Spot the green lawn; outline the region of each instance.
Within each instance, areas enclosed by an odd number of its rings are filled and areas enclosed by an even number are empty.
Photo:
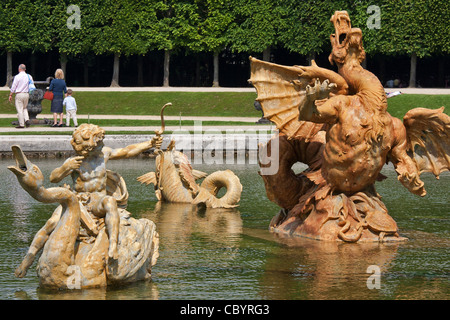
[[[134,126],[138,127],[147,126],[161,126],[161,120],[144,120],[110,119],[78,119],[78,124],[87,123],[89,122],[98,125],[102,127],[110,126],[111,127],[119,127]],[[201,125],[206,126],[224,126],[233,125],[237,126],[246,125],[256,125],[256,123],[248,122],[226,121],[201,121]],[[165,126],[193,126],[197,123],[193,120],[182,120],[181,122],[178,120],[165,120]],[[0,118],[0,127],[9,127],[13,124],[10,122],[17,121],[17,118],[10,117],[12,118]],[[34,125],[37,127],[48,127],[48,125]],[[71,125],[73,126],[73,121],[71,121]]]
[[[408,94],[402,94],[404,95],[395,96],[388,99],[388,112],[393,116],[402,119],[408,110],[419,107],[424,108],[433,109],[437,109],[443,106],[445,107],[444,113],[449,114],[450,110],[450,95],[430,95]]]
[[[253,104],[256,97],[256,93],[250,92],[214,92],[210,93],[206,92],[75,92],[73,96],[76,98],[79,114],[138,115],[159,115],[162,107],[162,106],[171,101],[172,106],[165,108],[164,115],[183,116],[216,116],[257,117],[262,114],[254,108]],[[0,113],[15,113],[15,109],[13,105],[7,101],[8,92],[0,92]],[[50,114],[50,101],[43,100],[42,105],[44,114]]]
[[[254,109],[253,104],[257,93],[249,92],[74,92],[78,107],[78,114],[141,115],[159,115],[162,106],[170,101],[173,105],[165,109],[164,114],[176,116],[197,116],[260,117],[262,113]],[[420,107],[435,109],[445,105],[445,113],[449,114],[450,104],[450,95],[434,95],[403,94],[388,99],[388,111],[395,117],[402,118],[409,109]],[[15,115],[14,105],[8,102],[8,92],[3,90],[0,94],[0,113],[5,113]],[[43,100],[43,114],[50,114],[50,101]]]

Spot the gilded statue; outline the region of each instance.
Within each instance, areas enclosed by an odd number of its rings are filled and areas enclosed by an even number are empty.
[[[207,173],[193,169],[188,157],[182,152],[175,150],[175,140],[171,140],[165,152],[160,149],[154,149],[157,156],[155,160],[156,171],[149,172],[137,178],[138,181],[147,185],[153,184],[158,201],[174,203],[187,203],[197,205],[204,205],[209,208],[232,208],[238,206],[242,190],[242,185],[238,176],[228,169],[214,172],[209,175]],[[162,129],[156,132],[157,137],[162,135],[165,127],[163,113],[165,107],[171,104],[167,104],[161,111],[161,115]],[[226,193],[221,197],[216,197],[221,188],[226,188]],[[200,186],[196,181],[204,178]]]
[[[93,124],[82,124],[74,131],[71,143],[77,155],[65,160],[62,166],[53,170],[50,175],[50,181],[57,184],[70,174],[74,186],[65,185],[61,187],[48,188],[44,187],[44,178],[39,168],[28,160],[18,145],[11,148],[17,165],[8,167],[17,177],[20,184],[32,197],[41,202],[60,204],[47,222],[36,234],[26,256],[15,272],[17,277],[24,277],[39,251],[43,250],[38,263],[38,273],[41,286],[52,289],[85,288],[106,286],[113,283],[122,283],[151,278],[151,268],[156,262],[158,255],[158,234],[154,223],[147,219],[134,220],[126,209],[128,194],[125,182],[119,174],[106,169],[107,160],[130,158],[153,147],[160,148],[162,141],[162,137],[156,137],[151,140],[117,149],[106,147],[103,143],[105,133],[103,129]]]
[[[421,108],[412,109],[405,116],[403,121],[390,115],[387,110],[387,98],[383,86],[375,75],[362,67],[361,63],[365,58],[361,29],[352,27],[347,11],[337,11],[330,17],[336,32],[330,36],[332,51],[328,60],[337,66],[338,72],[319,67],[314,61],[308,66],[284,66],[262,61],[251,57],[251,82],[257,90],[257,100],[262,107],[265,117],[275,123],[280,133],[274,139],[279,139],[279,171],[273,175],[262,175],[268,198],[282,208],[270,223],[271,230],[282,234],[307,237],[322,240],[341,240],[346,242],[404,240],[398,233],[397,224],[389,214],[379,195],[375,190],[375,182],[386,178],[380,173],[387,161],[393,164],[398,175],[398,179],[411,193],[425,197],[426,192],[420,176],[423,172],[431,172],[438,178],[440,173],[450,168],[450,117],[443,112],[444,108],[434,110]],[[297,162],[307,163],[308,168],[300,174],[295,174],[290,167]],[[268,148],[270,141],[260,148]]]

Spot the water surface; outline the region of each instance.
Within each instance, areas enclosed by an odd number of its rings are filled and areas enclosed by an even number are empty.
[[[189,205],[158,203],[152,186],[142,185],[136,181],[137,177],[154,169],[154,159],[138,159],[110,161],[108,167],[124,176],[130,195],[128,209],[136,218],[147,218],[155,221],[160,237],[160,256],[152,271],[152,281],[136,283],[116,288],[54,292],[40,289],[34,263],[25,277],[20,279],[14,277],[14,270],[24,257],[35,234],[50,216],[57,204],[42,204],[31,198],[20,186],[15,177],[6,167],[13,164],[12,159],[2,159],[0,163],[0,237],[0,299],[152,299],[168,300],[179,299],[269,299],[273,300],[296,299],[449,299],[449,288],[450,174],[444,172],[439,180],[428,174],[422,175],[428,194],[424,199],[411,194],[397,181],[393,167],[387,166],[382,172],[390,178],[375,185],[392,216],[396,220],[402,236],[406,236],[410,241],[394,244],[332,244],[301,238],[287,239],[268,231],[269,221],[280,209],[268,200],[256,165],[225,165],[238,175],[244,188],[238,209],[204,209]],[[63,159],[31,159],[45,174],[47,188],[53,185],[47,180],[51,170],[62,164]],[[366,271],[372,264],[381,268],[380,289],[367,289],[367,279],[373,274]],[[194,165],[196,169],[210,173],[224,168],[224,165]],[[298,165],[294,169],[299,172],[303,168]],[[71,183],[67,177],[63,182]]]

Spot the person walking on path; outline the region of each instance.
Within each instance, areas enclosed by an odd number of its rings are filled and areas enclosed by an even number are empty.
[[[72,97],[73,92],[71,88],[67,90],[67,95],[63,102],[64,107],[65,105],[66,111],[66,126],[69,127],[70,125],[70,120],[72,117],[75,128],[76,127],[78,127],[77,117],[76,114],[77,110],[77,106],[75,98]]]
[[[24,64],[20,64],[18,68],[19,73],[15,76],[10,90],[9,101],[11,103],[13,93],[15,93],[15,105],[17,112],[17,114],[19,125],[15,128],[20,129],[30,126],[29,116],[27,108],[28,103],[29,99],[29,83],[33,81],[32,77],[26,73],[26,67]]]
[[[54,95],[53,99],[51,103],[51,111],[53,114],[54,122],[53,127],[60,127],[64,126],[63,121],[63,103],[64,95],[67,91],[66,83],[64,80],[64,73],[62,69],[57,69],[55,73],[55,79],[52,80],[49,87],[49,91],[52,91]],[[59,114],[59,123],[57,123],[57,119]]]

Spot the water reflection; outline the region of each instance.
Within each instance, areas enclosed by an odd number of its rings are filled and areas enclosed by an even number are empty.
[[[141,217],[150,219],[156,223],[158,232],[160,237],[160,257],[157,265],[162,265],[161,268],[155,266],[156,270],[163,271],[158,275],[169,276],[165,273],[172,268],[164,269],[164,265],[174,266],[176,271],[176,266],[184,266],[188,263],[196,263],[199,267],[212,265],[206,260],[212,257],[228,251],[231,252],[239,247],[243,225],[239,210],[234,208],[230,209],[219,208],[215,209],[183,203],[171,203],[157,202],[153,211],[141,212]],[[220,258],[224,263],[229,257],[232,261],[231,255],[225,255]],[[208,256],[204,255],[207,251]]]
[[[321,242],[309,239],[295,238],[288,239],[277,235],[277,241],[287,246],[282,251],[291,252],[293,248],[298,251],[296,255],[287,255],[283,263],[289,272],[289,276],[285,277],[282,286],[277,286],[278,290],[267,295],[266,299],[278,299],[282,293],[280,287],[289,288],[284,299],[291,299],[292,294],[299,291],[299,286],[305,287],[304,299],[346,299],[379,298],[379,290],[369,290],[367,286],[367,278],[373,274],[367,272],[368,267],[373,265],[379,267],[382,274],[389,272],[392,262],[396,256],[399,244],[395,243],[390,244],[368,243],[353,244],[329,242]],[[278,268],[279,263],[275,259],[266,261],[268,268]]]
[[[156,223],[160,238],[160,256],[152,271],[154,277],[153,281],[167,294],[173,299],[209,299],[222,298],[234,293],[229,287],[235,287],[239,282],[242,276],[234,274],[240,270],[237,264],[240,258],[240,249],[243,224],[239,209],[215,209],[187,204],[156,202],[155,209],[140,213],[140,216],[150,219]]]
[[[16,232],[13,233],[13,236],[19,241],[27,241],[34,236],[28,232],[27,227],[30,221],[29,216],[29,212],[33,210],[33,205],[31,196],[26,192],[23,189],[19,184],[14,176],[10,176],[11,181],[7,181],[9,192],[4,199],[6,206],[12,208],[10,213],[12,220],[12,227]]]
[[[147,218],[155,222],[158,228],[161,237],[165,238],[159,240],[164,243],[165,248],[169,247],[173,245],[177,246],[181,243],[188,241],[191,237],[191,233],[199,233],[212,241],[219,242],[227,246],[233,246],[237,241],[242,232],[243,224],[239,210],[235,208],[228,209],[220,208],[213,209],[189,204],[179,203],[171,203],[157,202],[153,212],[141,213],[142,217]]]
[[[149,281],[140,281],[142,282],[132,283],[127,285],[123,285],[119,287],[95,288],[80,290],[71,290],[57,292],[40,288],[36,290],[38,299],[41,300],[159,300],[159,292],[156,284]],[[25,293],[21,293],[23,298]]]
[[[244,233],[250,237],[262,239],[269,242],[277,242],[280,246],[266,260],[260,282],[260,287],[265,289],[259,293],[263,299],[277,300],[304,299],[444,299],[449,298],[448,289],[448,260],[446,252],[450,245],[450,240],[432,234],[412,231],[406,234],[410,240],[406,242],[376,243],[345,243],[325,242],[304,238],[290,238],[277,234],[273,234],[260,230],[244,229]],[[380,273],[379,288],[371,289],[366,285],[368,280],[374,273],[369,266],[378,266]],[[429,261],[423,260],[425,250],[428,254]]]

